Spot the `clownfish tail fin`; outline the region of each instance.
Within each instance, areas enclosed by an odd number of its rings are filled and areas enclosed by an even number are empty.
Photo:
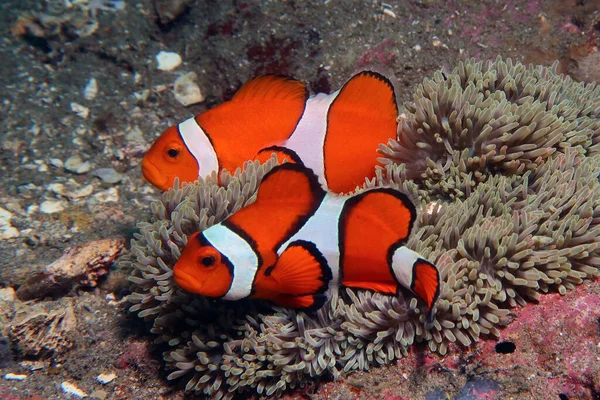
[[[433,307],[436,302],[440,292],[440,281],[439,272],[436,266],[422,258],[418,258],[413,265],[413,278],[411,288],[427,305],[427,313],[428,319],[432,318],[432,311]]]
[[[440,294],[440,276],[439,271],[434,264],[424,259],[421,255],[403,245],[392,250],[390,255],[392,268],[395,278],[399,284],[411,291],[424,301],[427,307],[427,316],[429,320],[432,316],[432,310]]]

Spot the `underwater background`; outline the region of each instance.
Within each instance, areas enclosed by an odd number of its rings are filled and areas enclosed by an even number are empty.
[[[550,1],[271,1],[267,2],[50,0],[1,3],[0,148],[0,395],[2,399],[90,398],[107,399],[221,397],[277,394],[288,398],[335,399],[600,399],[600,317],[598,163],[600,94],[590,83],[599,80],[600,1]],[[216,320],[206,305],[179,298],[167,311],[160,304],[170,291],[160,292],[161,271],[144,270],[161,252],[161,222],[167,229],[172,219],[164,210],[175,208],[182,198],[175,194],[150,207],[161,195],[143,179],[139,162],[155,138],[168,127],[231,98],[244,81],[259,74],[287,75],[307,83],[312,92],[335,92],[357,69],[375,66],[395,77],[405,119],[403,127],[413,142],[382,149],[388,160],[405,166],[386,168],[379,182],[394,182],[426,203],[447,201],[443,214],[422,217],[414,248],[442,261],[443,270],[465,271],[447,280],[446,302],[435,332],[429,334],[410,316],[415,307],[362,294],[345,293],[336,307],[348,308],[334,319],[306,320],[290,312],[268,316],[252,308],[251,328],[239,328],[257,349],[277,334],[279,345],[290,351],[278,356],[281,364],[297,365],[293,351],[321,348],[319,341],[297,341],[297,331],[329,324],[342,331],[340,355],[313,358],[297,369],[262,367],[263,375],[255,374],[261,354],[239,358],[212,350],[230,333],[213,330],[195,339],[190,315]],[[434,114],[468,130],[468,135],[445,138],[454,153],[443,159],[446,147],[436,140]],[[503,157],[487,155],[477,138],[483,130],[493,143],[495,132],[515,131]],[[529,270],[506,275],[487,300],[486,280],[496,266],[518,261]],[[453,107],[464,106],[481,125],[451,119]],[[141,225],[149,235],[133,244],[144,251],[132,254],[130,240],[143,220],[156,225]],[[245,305],[217,323],[244,326]],[[407,324],[390,325],[379,313],[390,309]],[[213,372],[226,362],[238,364],[221,377]],[[490,132],[480,128],[493,117],[502,121]],[[468,275],[477,268],[486,268],[485,277]],[[208,210],[218,219],[231,210]],[[279,349],[265,344],[265,358]],[[518,62],[548,67],[525,69]],[[231,178],[243,187],[247,176]],[[282,345],[290,336],[295,345]]]

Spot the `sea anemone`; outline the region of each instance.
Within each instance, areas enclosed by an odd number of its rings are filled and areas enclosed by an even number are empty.
[[[401,119],[399,138],[379,147],[385,163],[405,164],[407,176],[423,188],[439,196],[452,199],[456,196],[464,198],[474,186],[495,174],[520,174],[536,168],[556,152],[564,152],[566,148],[574,149],[582,156],[591,156],[600,152],[600,88],[594,84],[576,83],[570,77],[556,74],[557,62],[551,67],[526,65],[498,58],[493,62],[462,61],[449,75],[439,71],[418,86],[414,95],[414,102],[405,104],[406,112]]]
[[[263,165],[249,162],[242,171],[222,175],[220,186],[215,176],[164,193],[161,200],[152,204],[152,222],[139,224],[140,232],[132,243],[130,310],[151,323],[151,332],[169,348],[163,354],[172,379],[185,379],[186,390],[219,399],[248,391],[271,396],[302,385],[310,379],[327,373],[333,376],[388,363],[404,356],[412,343],[423,342],[431,351],[446,355],[452,343],[467,346],[483,336],[497,336],[510,309],[552,291],[565,292],[586,279],[600,275],[600,182],[600,157],[597,152],[598,121],[595,114],[600,97],[594,86],[576,83],[555,73],[555,69],[528,67],[499,60],[485,64],[464,61],[450,74],[439,73],[418,88],[414,104],[408,104],[399,141],[382,148],[387,163],[365,187],[384,186],[400,189],[416,200],[420,213],[407,245],[438,265],[442,279],[441,290],[433,321],[428,322],[421,304],[407,292],[396,297],[363,290],[341,289],[317,312],[306,313],[249,300],[232,303],[190,294],[177,287],[172,278],[172,267],[191,234],[219,222],[253,200],[261,178],[278,163],[273,159]]]

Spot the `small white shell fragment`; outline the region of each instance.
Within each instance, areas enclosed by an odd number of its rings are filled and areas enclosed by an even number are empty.
[[[174,52],[170,52],[160,51],[156,56],[157,63],[157,67],[159,70],[168,71],[172,70],[178,67],[182,63],[182,59],[180,55]]]
[[[13,215],[10,211],[3,209],[5,208],[0,208],[0,239],[8,239],[15,238],[20,236],[20,231],[11,225],[11,220]]]
[[[139,127],[135,126],[129,130],[125,136],[125,138],[128,142],[137,143],[145,143],[146,141],[144,138],[143,133]]]
[[[88,161],[83,161],[79,155],[75,155],[68,158],[64,163],[64,168],[68,171],[79,175],[87,173],[91,170],[91,163]]]
[[[92,198],[93,202],[100,203],[115,202],[115,203],[119,201],[119,193],[117,189],[118,188],[113,187],[104,191],[96,193]]]
[[[49,163],[54,167],[58,168],[62,168],[64,165],[63,161],[57,158],[51,158],[50,160],[49,158]]]
[[[12,302],[16,300],[16,291],[11,287],[7,287],[9,288],[4,288],[0,289],[0,300],[8,302]]]
[[[63,202],[55,200],[46,200],[40,204],[40,208],[39,210],[43,213],[47,214],[51,214],[63,211],[65,208],[63,204]]]
[[[394,11],[388,8],[383,8],[383,14],[389,17],[393,18],[397,18],[397,16],[394,12]]]
[[[89,395],[71,383],[66,381],[61,383],[61,389],[66,393],[71,394],[75,396],[81,398],[86,397]]]
[[[77,103],[72,102],[70,105],[72,111],[76,113],[79,116],[85,119],[89,116],[89,108],[88,108]]]
[[[4,378],[7,380],[15,380],[22,381],[26,379],[27,377],[27,375],[21,374],[8,373],[4,375]]]
[[[95,78],[91,78],[85,87],[83,93],[84,98],[87,100],[93,100],[96,96],[98,92],[98,87],[97,82]]]
[[[173,92],[176,100],[185,106],[196,104],[201,102],[205,99],[198,85],[195,81],[197,77],[196,73],[191,72],[177,78],[174,83]]]
[[[98,374],[97,379],[98,381],[103,384],[107,384],[114,380],[117,376],[115,373],[103,373],[99,375]]]
[[[91,35],[95,32],[96,32],[99,27],[99,23],[94,20],[90,20],[79,29],[75,32],[81,37],[87,37]]]

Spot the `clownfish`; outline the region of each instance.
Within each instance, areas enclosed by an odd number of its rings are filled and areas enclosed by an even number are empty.
[[[179,286],[187,291],[209,297],[230,300],[239,300],[247,297],[269,300],[283,306],[302,309],[316,309],[322,306],[333,289],[338,286],[367,289],[393,295],[405,288],[425,302],[429,316],[440,292],[440,277],[437,267],[413,251],[404,246],[416,217],[416,209],[408,197],[399,191],[391,188],[375,188],[353,195],[345,196],[324,192],[313,171],[299,164],[285,163],[266,174],[258,190],[255,202],[241,209],[222,222],[191,236],[173,268],[174,279]]]
[[[320,93],[310,98],[304,84],[292,79],[274,76],[257,77],[244,84],[231,100],[167,129],[156,141],[142,160],[142,174],[150,183],[162,190],[171,188],[177,176],[181,182],[190,182],[225,169],[232,173],[246,161],[254,159],[266,162],[275,152],[280,162],[286,161],[303,164],[315,171],[322,186],[327,190],[339,193],[352,191],[368,177],[374,178],[378,155],[377,150],[379,144],[396,138],[398,109],[393,85],[387,78],[376,72],[364,71],[355,75],[339,90],[329,95]]]

